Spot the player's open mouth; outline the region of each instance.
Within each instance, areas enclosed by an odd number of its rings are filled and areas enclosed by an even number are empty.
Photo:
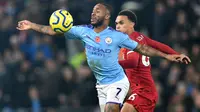
[[[95,22],[96,20],[93,16],[91,19],[91,22]]]
[[[95,20],[96,19],[91,19],[91,22],[94,22]]]

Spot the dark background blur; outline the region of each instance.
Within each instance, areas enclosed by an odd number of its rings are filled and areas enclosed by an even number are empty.
[[[66,40],[62,37],[52,37],[38,33],[34,31],[16,31],[16,27],[19,20],[27,19],[40,24],[48,25],[49,18],[52,12],[58,9],[68,9],[73,16],[75,25],[90,23],[90,14],[94,5],[96,0],[0,0],[0,82],[0,111],[3,112],[99,112],[98,103],[95,86],[95,80],[85,61],[85,57],[82,44],[78,41]],[[160,58],[152,58],[152,73],[160,96],[156,108],[155,112],[200,112],[200,35],[199,31],[200,25],[200,0],[104,0],[113,6],[114,11],[110,25],[115,29],[114,22],[118,12],[123,9],[132,9],[138,16],[137,30],[154,39],[167,44],[179,52],[188,55],[192,60],[192,64],[186,66],[169,62]]]

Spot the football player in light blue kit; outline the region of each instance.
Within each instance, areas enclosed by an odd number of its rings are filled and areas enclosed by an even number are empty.
[[[125,75],[123,70],[121,66],[119,65],[118,60],[118,55],[120,48],[125,47],[132,50],[135,49],[138,44],[138,43],[129,39],[128,35],[119,32],[109,27],[100,32],[95,32],[93,26],[89,25],[85,25],[83,26],[73,26],[69,31],[65,33],[65,37],[67,38],[76,39],[74,38],[79,39],[83,41],[84,43],[87,59],[88,63],[94,74],[97,80],[97,84],[99,85],[104,84],[110,84],[116,82],[125,78]]]
[[[158,56],[163,57],[171,61],[179,62],[180,55],[168,55],[154,49],[150,47],[145,45],[141,45],[136,42],[131,40],[126,34],[116,31],[108,26],[111,14],[111,8],[109,5],[102,3],[98,3],[93,9],[91,16],[91,25],[79,26],[73,26],[69,31],[64,34],[66,38],[78,39],[84,42],[85,50],[86,48],[87,61],[97,80],[97,84],[96,86],[98,94],[100,109],[101,107],[101,112],[120,112],[120,105],[122,104],[129,89],[129,82],[122,68],[118,62],[118,55],[120,48],[124,47],[129,49],[134,50],[144,55],[149,56]],[[56,32],[53,31],[50,26],[46,26],[33,23],[27,20],[23,20],[18,23],[17,29],[21,30],[25,30],[32,29],[37,31],[43,33],[51,35],[56,35]]]

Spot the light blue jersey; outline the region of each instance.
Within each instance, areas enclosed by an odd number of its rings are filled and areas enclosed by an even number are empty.
[[[110,84],[120,80],[124,78],[125,74],[122,67],[119,65],[118,60],[118,55],[120,48],[124,47],[133,50],[135,49],[138,43],[130,39],[129,36],[123,33],[119,32],[115,30],[110,27],[108,27],[104,30],[99,33],[96,33],[91,25],[86,25],[82,26],[73,26],[69,31],[65,33],[65,37],[67,38],[74,39],[79,39],[83,41],[84,42],[84,46],[86,51],[87,61],[97,80],[97,83],[102,84]]]

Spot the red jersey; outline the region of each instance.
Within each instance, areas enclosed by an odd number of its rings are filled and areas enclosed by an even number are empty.
[[[119,56],[119,58],[124,57],[124,60],[120,60],[119,62],[122,67],[123,67],[130,82],[132,91],[133,91],[143,88],[141,89],[145,89],[151,93],[152,93],[151,95],[155,96],[154,99],[156,98],[157,100],[157,94],[155,85],[153,79],[151,75],[151,67],[149,59],[149,57],[127,49],[122,48],[120,51]],[[136,41],[140,44],[145,44],[161,51],[168,54],[177,54],[177,52],[172,49],[168,46],[159,42],[153,40],[149,38],[138,32],[134,32],[130,35],[129,35],[131,39]],[[149,95],[149,93],[143,95],[144,97],[148,97]]]

